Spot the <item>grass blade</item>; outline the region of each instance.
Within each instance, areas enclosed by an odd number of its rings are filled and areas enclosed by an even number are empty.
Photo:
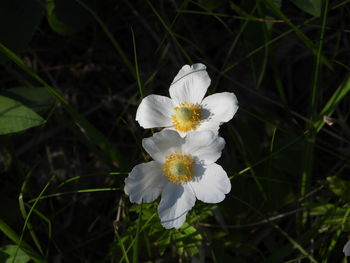
[[[87,11],[91,14],[100,26],[101,27],[103,31],[109,39],[116,50],[118,54],[127,67],[134,78],[137,79],[136,73],[132,64],[128,58],[128,57],[118,42],[101,19],[100,18],[93,10],[81,1],[79,0],[74,0],[77,2]]]
[[[315,56],[318,56],[318,50],[312,40],[307,37],[297,26],[293,24],[275,4],[272,0],[264,0],[267,4],[272,10],[278,16],[288,25],[291,27],[304,43],[312,52]],[[333,70],[333,67],[331,63],[324,55],[320,54],[319,53],[320,59],[330,70]]]
[[[2,232],[11,240],[22,250],[36,263],[42,263],[46,262],[42,257],[42,256],[35,251],[29,244],[24,241],[21,241],[20,238],[15,231],[8,226],[1,218],[0,220],[0,231]]]
[[[138,263],[139,261],[138,257],[139,251],[139,237],[141,225],[142,213],[143,207],[143,203],[141,203],[139,214],[139,218],[138,219],[136,233],[135,238],[135,242],[133,248],[133,263]]]
[[[139,90],[141,98],[142,99],[143,99],[145,94],[144,89],[144,87],[141,81],[139,72],[138,61],[137,56],[136,43],[134,32],[132,28],[131,29],[133,44],[134,57],[135,63],[135,68],[137,83]]]
[[[26,229],[29,222],[29,219],[34,209],[39,201],[41,197],[44,193],[48,187],[55,177],[56,176],[52,176],[48,182],[42,190],[39,195],[35,200],[34,204],[33,205],[30,209],[25,219],[24,226],[23,224],[22,232],[20,237],[19,242],[16,253],[17,254],[18,249],[21,245],[21,243],[23,240],[24,234]],[[15,256],[13,260],[13,262],[15,262],[16,256]]]
[[[346,78],[337,89],[330,98],[322,109],[320,113],[320,118],[322,118],[315,122],[314,126],[317,132],[319,132],[322,128],[324,126],[325,122],[323,121],[323,116],[329,116],[334,112],[335,108],[345,96],[349,93],[350,89],[350,76],[349,74]]]
[[[166,30],[182,53],[186,59],[188,63],[193,64],[192,60],[185,50],[177,40],[171,29],[162,18],[160,15],[151,3],[151,2],[147,0],[148,5],[149,5],[153,12]]]

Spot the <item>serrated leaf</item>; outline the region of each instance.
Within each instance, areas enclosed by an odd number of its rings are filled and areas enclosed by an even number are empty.
[[[0,135],[2,135],[22,131],[42,124],[46,122],[42,117],[29,108],[17,101],[0,95]]]
[[[320,0],[291,0],[295,5],[307,13],[316,17],[318,17],[321,15],[322,1]]]
[[[2,0],[0,7],[0,43],[8,47],[14,51],[18,51],[26,47],[32,36],[36,28],[39,24],[43,16],[45,11],[43,7],[39,1],[17,0]],[[3,62],[6,58],[0,53],[0,62]]]
[[[80,31],[90,23],[93,19],[89,12],[86,11],[77,1],[73,0],[46,0],[46,4],[48,21],[52,29],[59,34],[64,35],[69,35],[74,34]],[[94,9],[96,2],[95,0],[84,0],[84,4]]]
[[[17,246],[13,245],[7,245],[9,246],[1,247],[0,250],[0,262],[7,263],[26,263],[30,261],[30,257],[23,251],[21,249],[17,249]],[[15,256],[15,261],[14,259]]]

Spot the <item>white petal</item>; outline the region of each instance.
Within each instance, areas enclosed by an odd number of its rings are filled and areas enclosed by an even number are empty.
[[[196,104],[200,104],[209,86],[211,81],[208,74],[206,70],[206,66],[200,63],[191,66],[187,65],[183,66],[174,79],[173,83],[171,85],[169,90],[170,96],[174,101],[176,105],[185,102]]]
[[[221,123],[219,122],[213,121],[208,119],[201,121],[201,122],[197,128],[196,131],[211,131],[215,133],[216,134],[218,134],[218,131],[220,127]]]
[[[185,221],[187,213],[189,212],[194,205],[196,199],[194,194],[190,187],[186,184],[179,185],[177,184],[169,183],[164,189],[162,193],[161,201],[158,207],[158,213],[162,224],[166,229],[173,228],[179,229]]]
[[[198,199],[206,203],[217,203],[223,201],[225,197],[225,194],[229,193],[231,189],[231,184],[229,179],[226,173],[220,165],[214,163],[210,165],[205,167],[196,166],[196,177],[191,181],[189,183],[194,191],[197,198]],[[205,169],[203,172],[203,168]]]
[[[151,137],[143,139],[142,143],[143,147],[152,158],[162,163],[164,162],[166,156],[172,153],[181,152],[181,146],[184,142],[184,139],[175,131],[169,129],[165,129],[157,133],[156,133]]]
[[[143,163],[135,166],[129,174],[129,175],[125,180],[125,185],[124,189],[125,193],[129,196],[131,202],[140,204],[142,202],[148,203],[152,202],[159,196],[162,191],[164,187],[168,182],[168,179],[163,175],[162,171],[162,167],[161,163],[154,161],[150,161],[152,162]]]
[[[223,138],[218,136],[217,134],[211,131],[195,131],[193,132],[189,132],[185,138],[185,142],[182,146],[182,152],[196,157],[206,165],[213,163],[220,158],[223,149],[225,145],[225,142]]]
[[[350,256],[350,240],[348,240],[343,249],[343,251],[345,255],[346,256],[348,256],[346,257]]]
[[[182,132],[177,130],[173,127],[167,127],[169,128],[164,128],[164,130],[169,130],[176,131],[180,136],[180,137],[184,138],[186,136],[187,132]]]
[[[218,93],[211,95],[207,97],[202,101],[201,105],[204,110],[209,112],[207,120],[222,123],[231,120],[238,109],[238,102],[236,97],[233,93],[225,92],[221,92],[223,93]]]
[[[164,96],[156,95],[149,95],[142,100],[137,110],[136,115],[136,119],[143,128],[167,127],[172,125],[171,115],[173,114],[173,109],[175,106],[170,98]]]

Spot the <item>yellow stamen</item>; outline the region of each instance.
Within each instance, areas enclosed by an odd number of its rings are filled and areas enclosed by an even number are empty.
[[[193,172],[192,170],[194,162],[193,158],[191,156],[182,154],[175,153],[167,156],[166,159],[165,163],[163,165],[163,171],[166,177],[172,182],[176,184],[181,184],[190,180],[193,176]]]
[[[199,123],[200,123],[201,115],[201,108],[198,106],[191,103],[184,102],[179,105],[179,106],[174,108],[175,114],[171,115],[173,123],[173,124],[176,130],[183,132],[187,132],[193,130],[195,130]]]

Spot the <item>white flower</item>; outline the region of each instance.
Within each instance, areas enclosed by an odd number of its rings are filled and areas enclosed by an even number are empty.
[[[345,255],[346,256],[350,256],[350,240],[348,240],[343,249],[343,251]]]
[[[174,79],[169,89],[170,98],[158,95],[149,95],[143,99],[138,108],[136,115],[136,119],[143,128],[167,127],[178,131],[183,138],[188,131],[194,131],[211,130],[217,133],[220,125],[224,122],[231,120],[238,109],[238,102],[236,97],[233,93],[225,92],[213,94],[204,98],[211,81],[206,70],[206,66],[199,63],[191,66],[187,65],[183,66]]]
[[[160,217],[161,223],[165,228],[180,228],[186,219],[186,215],[195,204],[196,198],[207,203],[217,203],[222,201],[231,188],[230,181],[226,173],[221,166],[215,163],[220,156],[225,144],[224,139],[220,137],[212,131],[190,132],[183,138],[175,131],[165,129],[149,138],[143,139],[143,147],[154,160],[150,162],[140,164],[135,166],[125,180],[125,186],[124,191],[129,197],[131,202],[139,204],[143,202],[148,203],[152,202],[161,195],[161,200],[158,206],[158,213]]]

